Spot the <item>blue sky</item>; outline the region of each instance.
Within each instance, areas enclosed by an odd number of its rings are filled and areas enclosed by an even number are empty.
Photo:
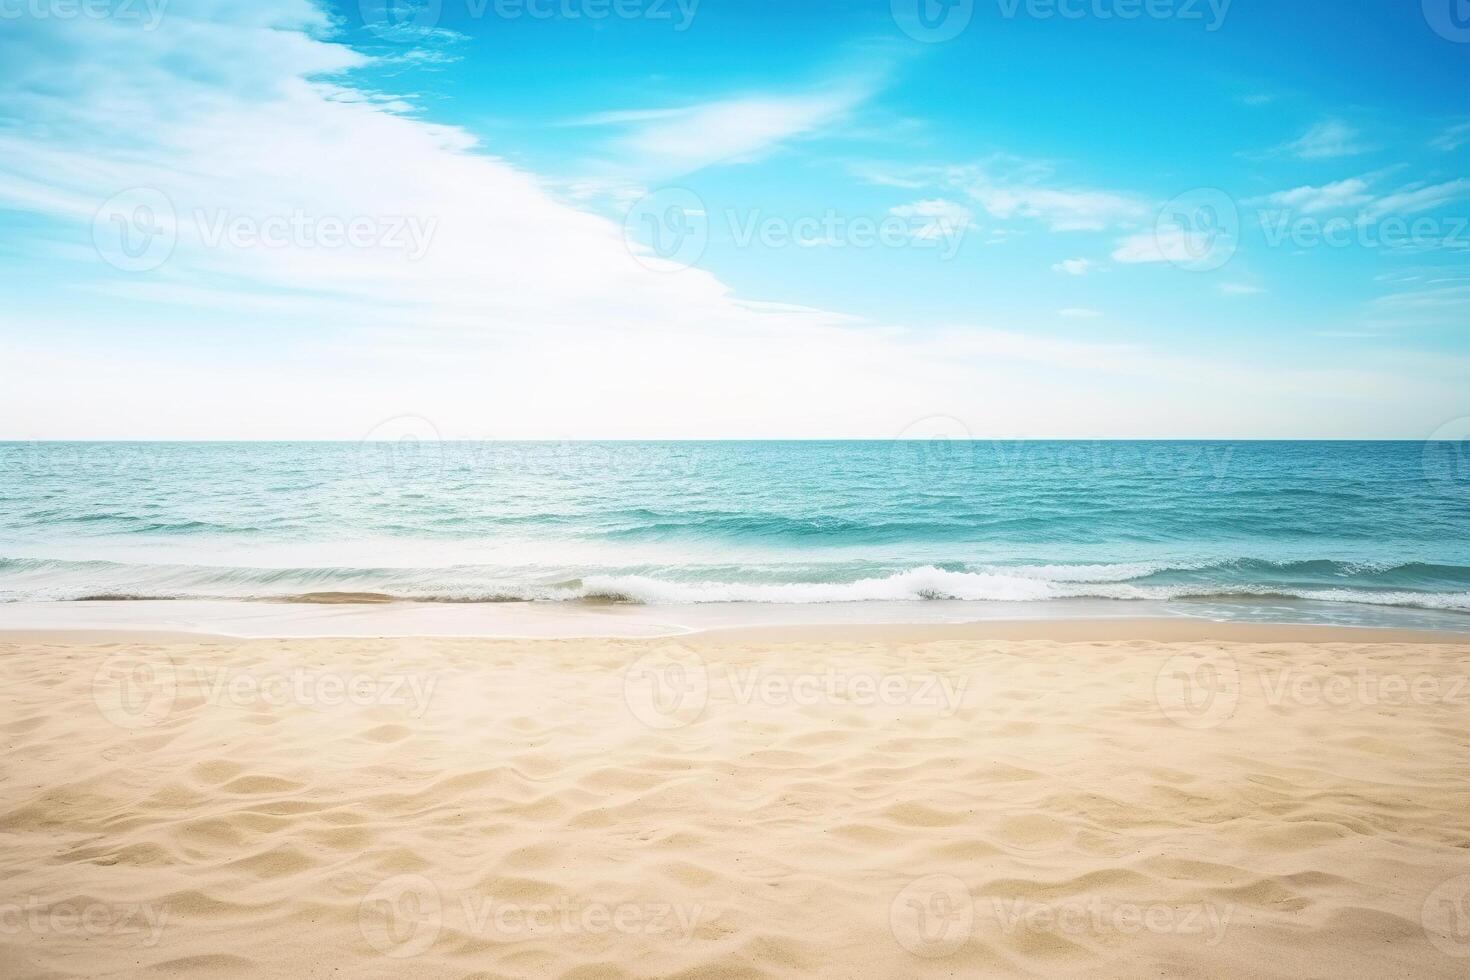
[[[760,0],[351,0],[95,0],[15,0],[0,10],[0,222],[2,437],[357,438],[404,418],[452,437],[887,437],[938,432],[988,437],[1426,437],[1470,414],[1470,98],[1470,29],[1444,4],[1158,0],[775,2]]]

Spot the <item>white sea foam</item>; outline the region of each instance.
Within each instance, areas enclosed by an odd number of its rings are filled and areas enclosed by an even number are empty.
[[[1242,581],[1238,575],[1210,576],[1214,580],[1162,583],[1136,580],[1177,570],[1231,566],[1232,562],[1143,562],[1085,565],[977,566],[967,572],[927,565],[859,578],[849,566],[845,575],[839,567],[737,566],[663,566],[649,569],[559,570],[532,567],[472,566],[441,568],[306,568],[286,569],[57,561],[42,559],[0,559],[0,601],[81,599],[99,597],[206,599],[297,599],[343,592],[415,600],[568,602],[606,600],[665,605],[729,603],[808,604],[939,600],[1031,602],[1066,599],[1161,600],[1181,599],[1280,598],[1470,612],[1470,592],[1331,587],[1300,582]],[[739,580],[748,573],[759,580]]]
[[[1058,597],[1050,584],[1017,576],[946,571],[929,565],[880,578],[864,579],[847,583],[767,583],[673,582],[642,576],[588,576],[583,583],[584,595],[611,597],[646,603],[761,602],[768,603],[808,603],[942,599],[1032,601]]]

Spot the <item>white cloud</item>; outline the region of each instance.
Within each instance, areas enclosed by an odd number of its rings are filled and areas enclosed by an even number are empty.
[[[1255,285],[1242,283],[1227,282],[1218,285],[1217,290],[1221,293],[1227,295],[1256,295],[1264,292],[1263,288]]]
[[[1353,210],[1358,220],[1372,223],[1391,216],[1406,217],[1445,206],[1470,194],[1470,179],[1463,178],[1432,184],[1413,182],[1388,193],[1371,192],[1370,177],[1351,178],[1320,186],[1303,186],[1253,199],[1245,203],[1256,205],[1267,205],[1308,215],[1341,210]]]
[[[1364,208],[1362,214],[1367,220],[1376,221],[1388,216],[1406,216],[1441,207],[1470,194],[1470,179],[1460,178],[1436,184],[1428,185],[1416,183],[1408,185],[1390,194],[1378,198]]]
[[[1470,316],[1470,285],[1450,285],[1388,294],[1377,298],[1369,304],[1370,321],[1383,326],[1414,327],[1442,324],[1463,324]]]
[[[1063,260],[1050,266],[1052,271],[1074,276],[1081,276],[1086,274],[1094,268],[1095,264],[1092,260],[1085,258],[1074,258]]]
[[[1450,127],[1439,134],[1431,141],[1431,146],[1442,151],[1451,152],[1470,142],[1470,122],[1465,122]]]
[[[969,208],[949,200],[936,198],[923,200],[891,208],[889,214],[912,221],[914,225],[913,238],[921,240],[934,240],[949,239],[964,232],[972,222],[972,213]]]
[[[1274,193],[1263,199],[1257,199],[1248,203],[1265,203],[1310,214],[1359,206],[1373,199],[1367,192],[1369,184],[1361,178],[1351,178],[1320,186],[1302,186],[1289,190]]]
[[[1098,231],[1133,223],[1151,216],[1149,203],[1133,195],[1060,182],[1049,164],[1004,154],[995,154],[979,162],[954,166],[881,167],[870,163],[852,166],[854,175],[873,185],[914,189],[928,186],[962,193],[998,221],[1034,221],[1044,223],[1052,232]]]
[[[1115,261],[1126,264],[1165,262],[1187,263],[1197,260],[1198,256],[1182,229],[1167,228],[1157,231],[1141,232],[1126,236],[1118,242],[1110,257]]]
[[[847,118],[850,112],[870,96],[875,86],[871,79],[845,80],[808,92],[792,94],[765,94],[711,101],[683,107],[629,110],[604,113],[577,121],[582,124],[620,126],[627,130],[611,139],[612,166],[644,176],[665,177],[691,173],[716,164],[755,161],[793,140],[815,134]]]
[[[1068,318],[1095,318],[1102,317],[1103,313],[1094,309],[1075,307],[1071,307],[1058,310],[1058,315]]]
[[[960,191],[999,221],[1027,220],[1041,222],[1054,231],[1099,231],[1149,216],[1148,204],[1132,195],[1058,182],[1050,165],[998,153],[981,162],[959,166],[931,166],[879,169],[869,165],[856,171],[859,176],[873,184],[907,187],[932,186]]]
[[[1053,231],[1100,231],[1122,221],[1144,217],[1146,210],[1141,203],[1127,196],[1104,191],[1031,185],[1010,185],[994,182],[985,177],[978,177],[964,188],[994,218],[1005,220],[1021,217],[1042,221]]]
[[[1337,119],[1329,119],[1311,126],[1301,137],[1277,148],[1274,152],[1287,154],[1305,160],[1334,158],[1361,154],[1374,148],[1364,142],[1359,130]]]

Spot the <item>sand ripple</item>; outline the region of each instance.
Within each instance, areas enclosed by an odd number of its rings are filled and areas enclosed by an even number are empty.
[[[0,716],[0,973],[7,977],[144,976],[694,978],[1032,976],[1462,977],[1469,968],[1470,805],[1470,689],[1455,687],[1470,669],[1470,647],[1452,645],[924,640],[760,642],[731,635],[694,641],[325,640],[131,644],[0,643],[4,711]],[[1425,697],[1385,698],[1395,676]]]

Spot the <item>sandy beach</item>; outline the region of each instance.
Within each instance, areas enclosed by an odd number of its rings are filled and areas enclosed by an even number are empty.
[[[659,639],[219,639],[160,634],[14,634],[0,638],[0,974],[18,978],[102,976],[435,977],[1460,977],[1470,960],[1470,637],[1198,623],[1110,622],[971,627],[778,628]]]

